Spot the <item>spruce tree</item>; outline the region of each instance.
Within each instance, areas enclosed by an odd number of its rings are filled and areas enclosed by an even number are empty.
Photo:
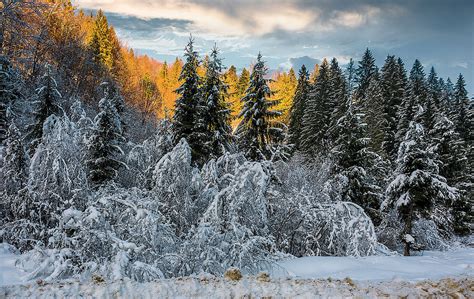
[[[194,41],[191,36],[186,47],[184,56],[186,60],[182,68],[179,80],[183,82],[176,92],[178,94],[178,98],[175,103],[175,112],[173,118],[173,123],[174,141],[176,145],[179,142],[181,138],[188,138],[194,131],[194,127],[196,115],[196,108],[199,102],[200,95],[199,94],[199,90],[200,78],[197,72],[199,65],[198,53],[194,49]],[[195,148],[194,144],[191,144],[189,141],[191,148]]]
[[[385,120],[383,129],[384,131],[384,138],[382,144],[382,148],[386,156],[393,162],[396,158],[398,148],[398,144],[396,138],[399,110],[405,96],[406,82],[406,75],[402,60],[397,61],[396,56],[388,56],[381,70],[381,83],[383,91],[383,115]]]
[[[414,64],[411,70],[408,82],[406,95],[402,103],[399,114],[399,120],[397,128],[397,140],[401,143],[404,139],[411,121],[413,120],[419,106],[425,107],[428,93],[424,71],[422,66],[419,60],[415,60]],[[426,123],[426,114],[423,112],[423,123]]]
[[[5,155],[2,167],[1,169],[2,173],[0,177],[3,178],[2,187],[7,195],[15,195],[26,186],[26,182],[28,178],[27,169],[28,171],[28,157],[23,144],[20,132],[13,122],[9,127],[7,133],[7,137],[5,145]]]
[[[352,93],[356,84],[356,70],[354,60],[351,58],[346,68],[345,74],[346,76],[347,83],[347,87],[349,95],[352,95]]]
[[[302,123],[303,119],[303,115],[306,109],[306,104],[308,100],[309,91],[310,87],[309,80],[309,74],[304,64],[300,69],[297,86],[295,94],[290,111],[290,118],[288,131],[289,137],[289,143],[294,145],[294,150],[300,150],[301,137]]]
[[[356,100],[363,102],[366,97],[366,93],[370,83],[372,76],[377,72],[377,68],[375,63],[375,59],[371,51],[367,48],[362,57],[361,61],[359,61],[359,65],[356,71],[356,80],[357,84],[356,93]]]
[[[204,162],[212,158],[216,158],[223,154],[229,148],[231,139],[231,129],[229,124],[230,120],[230,111],[228,105],[225,100],[227,96],[227,86],[224,82],[221,76],[223,69],[222,62],[218,55],[218,50],[215,46],[209,57],[208,63],[206,65],[206,72],[203,85],[201,91],[202,98],[200,102],[201,109],[197,109],[202,113],[198,113],[198,122],[202,122],[204,133],[200,136],[196,136],[199,140],[195,140],[195,144],[200,144],[199,149],[196,149],[199,153],[198,161]],[[200,127],[200,124],[195,125]]]
[[[358,107],[346,93],[340,100],[343,102],[341,110],[343,114],[336,122],[336,127],[332,129],[336,131],[334,145],[331,150],[331,155],[334,160],[334,171],[337,177],[340,177],[343,184],[341,198],[344,200],[353,202],[361,206],[377,225],[382,220],[378,211],[382,197],[382,193],[376,178],[376,174],[380,172],[381,159],[370,147],[370,138],[368,138],[367,126],[363,121],[364,116]]]
[[[278,104],[278,100],[268,100],[272,93],[268,85],[268,80],[264,78],[267,73],[267,68],[262,59],[262,55],[259,53],[250,78],[250,84],[246,92],[246,95],[242,98],[243,108],[238,116],[243,118],[237,128],[236,133],[241,145],[244,150],[247,157],[252,160],[259,160],[268,158],[271,152],[270,147],[272,143],[281,141],[283,133],[283,124],[275,120],[282,113],[271,109]]]
[[[301,132],[301,149],[309,158],[319,153],[322,154],[327,153],[329,146],[328,131],[331,118],[331,104],[329,96],[331,90],[329,64],[325,58],[319,69],[319,74],[314,85],[311,88],[305,111],[303,116],[303,120]]]
[[[410,123],[404,139],[399,148],[397,162],[396,175],[387,188],[387,198],[383,204],[383,208],[391,206],[395,207],[404,225],[403,230],[402,240],[405,244],[404,255],[409,256],[414,240],[412,233],[413,223],[420,217],[429,218],[430,212],[436,201],[440,201],[451,202],[457,199],[458,195],[457,190],[446,183],[446,179],[438,173],[440,163],[437,159],[432,147],[429,146],[425,130],[423,126],[423,109],[420,105],[416,105],[417,110],[412,121]]]
[[[41,140],[43,133],[43,125],[47,118],[53,114],[58,115],[63,111],[59,105],[59,104],[62,97],[60,91],[59,93],[57,83],[52,74],[51,66],[48,64],[44,67],[46,68],[45,73],[40,80],[40,87],[36,90],[37,94],[36,100],[34,103],[34,113],[33,111],[34,123],[29,126],[29,131],[28,135],[32,140],[30,149],[34,150]]]
[[[19,80],[18,76],[12,67],[8,59],[4,56],[0,56],[0,147],[4,143],[7,137],[9,125],[12,117],[12,108],[21,96],[18,84]]]
[[[383,86],[378,72],[375,72],[371,78],[366,94],[365,104],[362,111],[367,125],[367,131],[371,139],[370,143],[373,150],[379,154],[383,154],[384,153],[382,149],[383,143],[386,138],[385,136],[387,132],[387,120],[384,113],[385,111],[385,101],[387,100],[384,96]]]
[[[104,88],[104,96],[99,102],[99,113],[95,118],[91,136],[88,139],[87,145],[88,151],[88,157],[86,162],[89,168],[89,178],[92,183],[97,186],[103,185],[107,182],[112,180],[116,177],[119,168],[125,165],[121,160],[123,153],[121,146],[123,142],[122,130],[120,117],[113,102],[113,96],[108,88]]]
[[[460,135],[465,141],[469,141],[472,137],[473,121],[472,105],[470,100],[469,100],[467,91],[465,87],[465,81],[463,76],[460,73],[455,86],[454,94],[453,120]]]

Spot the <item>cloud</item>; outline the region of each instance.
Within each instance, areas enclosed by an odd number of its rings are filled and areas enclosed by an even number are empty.
[[[301,56],[303,57],[299,57],[291,58],[290,57],[289,62],[293,68],[296,72],[299,71],[303,64],[304,65],[310,73],[314,68],[316,64],[320,64],[321,60],[320,59],[316,59],[308,56]]]

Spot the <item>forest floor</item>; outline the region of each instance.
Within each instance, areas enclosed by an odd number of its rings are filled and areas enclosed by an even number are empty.
[[[26,282],[21,278],[27,275],[14,265],[18,256],[6,247],[0,247],[0,298],[24,298],[28,297],[43,298],[78,298],[226,298],[270,297],[275,298],[361,297],[368,298],[393,297],[406,297],[410,298],[433,297],[474,298],[474,248],[465,248],[442,252],[424,252],[422,256],[405,257],[401,256],[373,256],[361,258],[341,257],[308,257],[283,261],[274,269],[270,271],[270,276],[245,276],[237,281],[231,281],[224,278],[207,275],[159,280],[146,283],[139,283],[128,280],[106,282],[99,280],[84,282],[71,280],[48,283],[41,280]]]

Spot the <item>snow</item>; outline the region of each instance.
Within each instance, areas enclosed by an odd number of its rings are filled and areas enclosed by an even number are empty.
[[[426,252],[421,256],[404,257],[400,256],[372,256],[359,258],[341,257],[306,257],[283,261],[272,271],[267,279],[246,275],[241,281],[231,281],[208,274],[170,279],[160,279],[145,283],[139,283],[125,278],[104,282],[100,279],[85,281],[68,280],[49,282],[41,280],[25,282],[26,273],[15,267],[15,262],[18,257],[14,248],[6,244],[0,244],[0,297],[10,298],[25,297],[92,297],[96,298],[121,297],[133,297],[139,294],[143,298],[154,298],[158,293],[162,297],[196,298],[214,297],[218,298],[239,297],[258,297],[271,296],[276,298],[287,297],[313,298],[326,297],[364,297],[373,298],[387,296],[407,296],[411,297],[461,295],[467,298],[474,296],[472,289],[474,273],[474,248],[465,248],[442,252]]]
[[[15,266],[16,261],[18,256],[15,252],[16,250],[15,248],[9,245],[4,243],[0,243],[0,287],[7,285],[22,284],[24,283],[23,278],[27,273],[24,272]]]
[[[288,276],[294,278],[330,278],[342,279],[349,277],[354,280],[361,281],[387,281],[396,279],[400,280],[417,281],[427,279],[439,279],[444,277],[448,277],[463,275],[474,277],[474,248],[464,248],[450,251],[441,252],[437,251],[426,251],[420,256],[414,256],[406,257],[398,255],[392,256],[370,256],[357,258],[351,257],[305,257],[284,261],[279,263],[280,268],[274,270],[273,276],[280,277]]]

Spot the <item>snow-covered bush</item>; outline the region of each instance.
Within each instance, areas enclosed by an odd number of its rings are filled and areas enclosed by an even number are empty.
[[[198,226],[190,231],[180,250],[180,267],[178,271],[179,275],[203,272],[208,272],[214,274],[223,274],[225,270],[232,266],[237,267],[245,273],[255,273],[274,261],[278,255],[271,235],[269,235],[268,225],[266,192],[272,177],[271,162],[247,162],[242,155],[233,155],[227,154],[216,160],[211,160],[203,169],[203,176],[210,185],[215,183],[219,191],[214,197]]]
[[[157,198],[157,204],[160,210],[170,223],[174,225],[178,236],[186,233],[193,225],[197,224],[199,218],[207,207],[209,199],[206,192],[203,192],[203,186],[201,176],[199,170],[191,165],[192,161],[191,150],[185,139],[181,139],[172,151],[163,156],[156,165],[153,174],[153,192]]]
[[[449,246],[445,238],[443,238],[440,234],[436,224],[433,220],[421,219],[414,222],[413,227],[413,235],[415,239],[415,243],[422,244],[425,250],[445,250],[449,248]]]
[[[374,254],[378,243],[374,227],[371,220],[360,206],[350,202],[338,202],[331,204],[323,204],[316,208],[318,225],[314,235],[317,255],[346,256],[364,256]]]
[[[129,153],[127,159],[127,164],[129,167],[127,174],[131,181],[131,185],[142,188],[151,189],[153,182],[153,171],[158,161],[167,153],[173,149],[173,141],[171,131],[171,125],[169,121],[163,120],[158,126],[154,135],[146,140],[142,143],[134,146]]]
[[[66,116],[60,117],[52,115],[45,122],[43,128],[43,136],[31,160],[28,182],[28,191],[36,206],[36,210],[40,218],[38,221],[52,227],[57,224],[62,211],[72,206],[79,208],[85,205],[84,198],[84,194],[88,188],[86,172],[82,158],[82,149],[78,143],[75,134],[75,125]]]
[[[139,281],[148,281],[164,277],[162,270],[166,264],[165,255],[176,251],[177,241],[172,227],[165,223],[165,219],[159,212],[154,210],[154,198],[151,193],[134,188],[128,189],[122,189],[114,185],[110,185],[97,191],[89,201],[88,207],[82,212],[73,208],[63,211],[58,227],[54,229],[49,241],[50,249],[36,248],[26,256],[33,257],[26,264],[32,274],[31,278],[42,277],[49,279],[64,278],[73,276],[87,278],[93,275],[99,275],[108,279],[119,279],[127,277]]]

